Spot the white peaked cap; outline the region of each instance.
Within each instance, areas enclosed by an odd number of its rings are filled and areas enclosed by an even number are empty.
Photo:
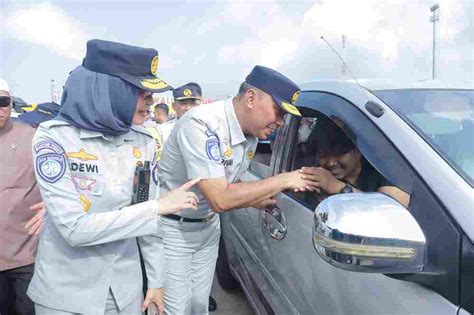
[[[4,79],[0,77],[0,90],[5,91],[9,93],[10,93],[10,89],[8,84]]]

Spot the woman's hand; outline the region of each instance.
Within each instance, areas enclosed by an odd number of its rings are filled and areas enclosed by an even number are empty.
[[[162,288],[148,288],[147,291],[145,299],[142,305],[142,312],[144,312],[149,307],[150,303],[154,303],[157,307],[159,312],[158,315],[163,315],[164,311],[164,289]]]
[[[30,235],[39,235],[42,229],[44,222],[43,220],[46,212],[46,210],[44,206],[44,202],[40,202],[30,207],[30,210],[38,212],[26,223],[25,227],[28,231],[29,236]]]
[[[197,205],[199,201],[195,193],[187,191],[202,179],[199,178],[189,181],[178,188],[164,194],[157,199],[156,200],[158,204],[159,210],[159,215],[166,215],[174,213],[184,209],[197,209]]]

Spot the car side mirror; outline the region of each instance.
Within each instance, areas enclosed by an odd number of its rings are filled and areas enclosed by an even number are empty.
[[[315,210],[313,234],[313,244],[319,256],[333,266],[350,271],[380,273],[410,273],[422,271],[424,266],[425,246],[426,242],[424,234],[416,221],[407,209],[395,200],[381,193],[352,193],[334,195],[322,201]]]

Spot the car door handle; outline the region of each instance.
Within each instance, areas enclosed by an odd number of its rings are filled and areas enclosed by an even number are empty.
[[[266,209],[261,210],[260,215],[262,219],[264,231],[265,230],[269,231],[272,238],[278,240],[282,240],[286,236],[287,230],[287,226],[286,217],[278,206],[273,206],[272,208]]]

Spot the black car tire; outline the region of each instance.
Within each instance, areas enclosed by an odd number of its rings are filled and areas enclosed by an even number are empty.
[[[229,267],[228,258],[224,242],[221,235],[219,246],[218,257],[216,267],[217,280],[222,288],[227,291],[232,290],[236,290],[234,289],[240,288],[240,285],[231,272]]]

